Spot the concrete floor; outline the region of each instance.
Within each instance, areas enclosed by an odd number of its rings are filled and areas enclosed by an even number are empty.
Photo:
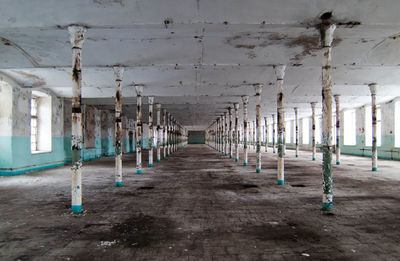
[[[0,260],[234,260],[398,260],[400,256],[400,198],[398,194],[400,183],[400,162],[390,161],[380,161],[379,172],[370,172],[370,158],[343,156],[342,166],[334,166],[335,215],[323,215],[320,210],[322,190],[320,155],[314,163],[309,152],[301,152],[300,158],[295,158],[293,151],[287,150],[286,171],[286,185],[276,185],[276,155],[271,152],[263,153],[263,170],[261,174],[255,174],[255,153],[250,151],[248,168],[242,166],[204,145],[189,145],[151,168],[144,168],[144,175],[135,174],[135,154],[124,155],[124,186],[120,188],[114,186],[113,173],[114,161],[112,157],[85,162],[83,179],[84,213],[78,215],[70,213],[70,170],[68,166],[16,176],[0,178]]]

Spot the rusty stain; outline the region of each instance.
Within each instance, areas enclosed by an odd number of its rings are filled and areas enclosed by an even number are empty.
[[[242,44],[239,44],[235,45],[235,48],[240,48],[253,49],[257,46],[255,45]]]
[[[100,5],[104,7],[108,5],[114,4],[118,4],[122,7],[124,7],[125,6],[124,1],[125,0],[93,0],[94,3]]]

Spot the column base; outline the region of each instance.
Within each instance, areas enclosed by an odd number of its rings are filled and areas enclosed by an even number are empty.
[[[279,185],[283,185],[284,184],[284,180],[278,180],[277,183]]]
[[[248,164],[249,163],[245,162],[244,161],[243,166],[248,166]]]
[[[162,160],[158,159],[157,158],[157,162],[160,162]]]
[[[236,157],[235,162],[239,162],[239,159],[237,158]]]
[[[137,173],[138,174],[142,174],[142,170],[137,170],[136,174]]]
[[[153,167],[153,164],[149,164],[148,167]]]
[[[317,158],[312,158],[312,161],[315,161],[316,159]]]
[[[227,152],[226,154],[225,152],[225,156],[228,156]]]
[[[82,205],[72,205],[71,208],[72,212],[75,213],[81,213],[82,211]]]
[[[166,159],[166,156],[163,156],[163,159]]]
[[[229,157],[232,158],[234,158],[230,155]]]
[[[340,165],[340,162],[336,162],[336,165]]]
[[[261,169],[256,169],[256,173],[261,173]]]
[[[115,185],[118,187],[122,187],[122,182],[115,182]]]
[[[322,209],[320,210],[327,211],[328,211],[332,209],[333,207],[333,202],[329,203],[327,203],[323,202],[322,205]]]
[[[297,158],[300,156],[298,155],[294,156]]]
[[[373,166],[372,171],[377,171],[378,170],[375,166],[374,168]]]

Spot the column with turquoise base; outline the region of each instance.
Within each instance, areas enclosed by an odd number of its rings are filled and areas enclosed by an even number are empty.
[[[284,111],[283,102],[284,98],[283,85],[283,80],[285,73],[286,65],[275,66],[275,71],[277,79],[276,83],[278,95],[277,93],[277,113],[278,135],[278,153],[277,176],[277,183],[280,185],[284,184],[284,170],[285,134],[285,128]]]
[[[82,126],[82,112],[81,108],[82,84],[81,57],[81,52],[83,45],[86,28],[79,26],[69,26],[68,29],[70,36],[70,40],[72,47],[72,113],[71,136],[72,179],[71,208],[73,213],[82,213],[82,161],[81,157],[83,129]]]
[[[248,165],[248,143],[247,145],[248,137],[248,113],[247,109],[249,97],[247,96],[242,96],[243,106],[243,139],[244,157],[244,161],[243,165],[246,166]]]
[[[261,159],[261,93],[263,85],[258,83],[255,87],[256,95],[256,155],[257,159],[256,164],[256,173],[260,173],[261,171],[261,164],[262,166]]]
[[[122,122],[121,118],[122,114],[122,80],[124,69],[123,67],[113,67],[114,73],[116,86],[115,115],[115,169],[115,184],[118,188],[122,186],[122,128]]]

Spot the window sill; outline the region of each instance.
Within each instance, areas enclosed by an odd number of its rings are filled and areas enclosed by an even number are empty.
[[[31,151],[31,154],[38,154],[49,153],[53,152],[50,150],[48,151]]]

